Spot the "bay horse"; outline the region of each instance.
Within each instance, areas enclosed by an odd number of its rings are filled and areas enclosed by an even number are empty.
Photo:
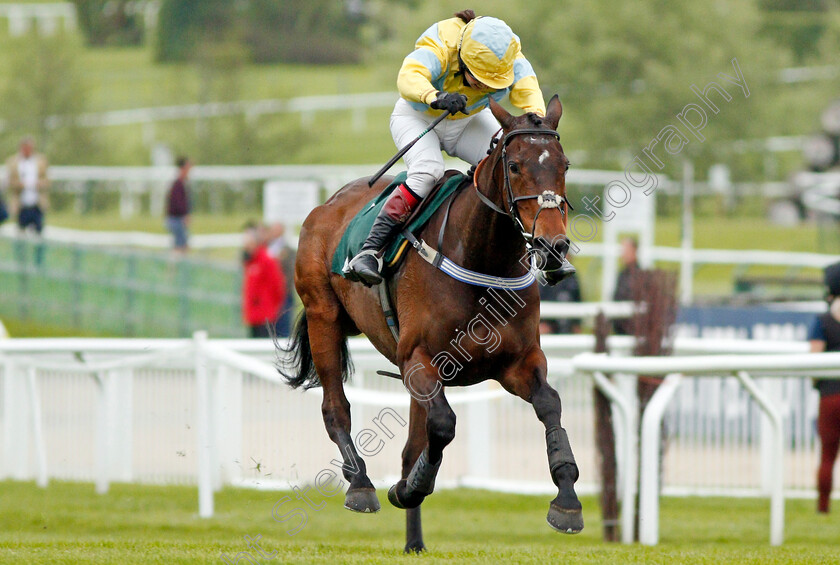
[[[547,521],[556,530],[573,534],[583,530],[582,508],[573,487],[579,474],[565,430],[561,426],[561,403],[558,393],[546,382],[547,363],[539,341],[539,295],[536,283],[519,290],[492,290],[458,281],[423,259],[419,253],[410,252],[388,282],[400,327],[398,344],[388,328],[377,290],[348,280],[330,271],[333,255],[345,229],[357,212],[391,182],[385,177],[369,188],[367,179],[354,180],[309,214],[301,228],[294,281],[304,307],[285,353],[293,355],[281,372],[292,388],[323,386],[322,414],[327,432],[344,458],[343,474],[349,484],[344,507],[359,512],[377,512],[380,508],[375,491],[351,437],[350,406],[342,385],[352,371],[346,336],[362,334],[397,368],[411,395],[408,439],[402,454],[402,479],[388,491],[390,503],[407,511],[406,553],[424,551],[419,506],[432,491],[445,447],[454,439],[456,417],[445,397],[444,386],[467,386],[493,378],[507,391],[532,404],[538,418],[545,426],[549,471],[559,493],[550,503]],[[438,250],[464,269],[511,280],[528,274],[527,248],[539,254],[546,272],[559,270],[569,246],[565,175],[569,165],[556,130],[563,108],[557,96],[552,97],[544,119],[532,113],[514,117],[491,99],[491,111],[502,127],[487,156],[477,167],[472,185],[450,197],[448,214],[438,210],[418,235],[426,241],[439,242]],[[490,306],[488,292],[508,296],[507,308]]]

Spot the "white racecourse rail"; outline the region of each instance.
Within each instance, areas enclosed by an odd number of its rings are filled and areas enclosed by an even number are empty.
[[[209,340],[200,332],[192,339],[0,339],[3,455],[0,476],[46,484],[50,478],[96,482],[97,492],[107,492],[110,481],[199,485],[199,515],[213,515],[213,492],[224,484],[281,490],[312,481],[338,454],[324,430],[320,412],[320,388],[304,393],[286,388],[274,368],[275,352],[269,340]],[[669,438],[662,477],[664,494],[772,495],[773,543],[781,543],[782,494],[812,496],[818,456],[814,428],[817,398],[805,376],[827,368],[840,374],[840,354],[808,355],[805,342],[720,341],[677,338],[674,357],[659,359],[592,356],[593,336],[545,336],[542,343],[549,359],[550,382],[559,389],[563,403],[563,418],[581,471],[580,492],[595,492],[599,483],[592,403],[592,382],[604,389],[616,406],[620,483],[625,509],[632,505],[635,432],[632,377],[617,375],[613,382],[604,375],[615,373],[669,375],[642,423],[642,541],[656,544],[658,530],[649,531],[656,513],[658,444],[659,422],[663,414]],[[530,405],[506,393],[493,382],[447,393],[459,419],[458,436],[447,450],[438,485],[478,487],[510,492],[551,494],[555,489],[548,475],[543,430]],[[353,406],[353,435],[366,428],[377,433],[366,458],[370,475],[378,486],[388,486],[398,478],[409,396],[398,381],[375,375],[375,369],[392,369],[365,339],[352,339],[350,347],[357,371],[346,393]],[[616,336],[608,341],[611,352],[627,355],[633,346],[633,338]],[[750,376],[791,375],[755,384]],[[372,421],[381,414],[387,426],[378,429]],[[624,527],[625,541],[632,540],[632,527]],[[769,413],[770,421],[762,423],[761,409]]]

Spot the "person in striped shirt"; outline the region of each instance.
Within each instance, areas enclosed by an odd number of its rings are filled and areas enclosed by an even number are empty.
[[[406,181],[393,191],[373,225],[370,233],[361,250],[349,263],[351,272],[367,286],[381,283],[381,260],[378,256],[393,235],[399,231],[413,210],[444,175],[444,163],[441,151],[475,165],[485,156],[492,136],[500,127],[489,108],[490,98],[500,102],[506,95],[514,106],[541,116],[545,115],[545,102],[534,70],[522,53],[519,39],[504,21],[491,17],[477,17],[472,10],[465,10],[428,28],[417,40],[414,51],[404,59],[397,81],[400,97],[391,116],[390,129],[397,147],[403,147],[426,130],[434,119],[448,109],[450,116],[422,138],[403,156],[409,172]]]

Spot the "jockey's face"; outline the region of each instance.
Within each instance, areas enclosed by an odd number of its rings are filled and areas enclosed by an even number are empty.
[[[469,70],[466,70],[464,74],[467,82],[471,88],[478,90],[486,91],[493,90],[492,88],[479,81],[477,78],[475,78]]]

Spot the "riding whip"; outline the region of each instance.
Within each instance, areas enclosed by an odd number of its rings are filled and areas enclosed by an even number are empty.
[[[432,130],[444,119],[450,115],[450,113],[448,109],[429,125],[429,127],[422,132],[414,139],[397,152],[379,171],[372,176],[368,182],[369,186],[371,186],[386,172],[407,152],[424,136]]]

